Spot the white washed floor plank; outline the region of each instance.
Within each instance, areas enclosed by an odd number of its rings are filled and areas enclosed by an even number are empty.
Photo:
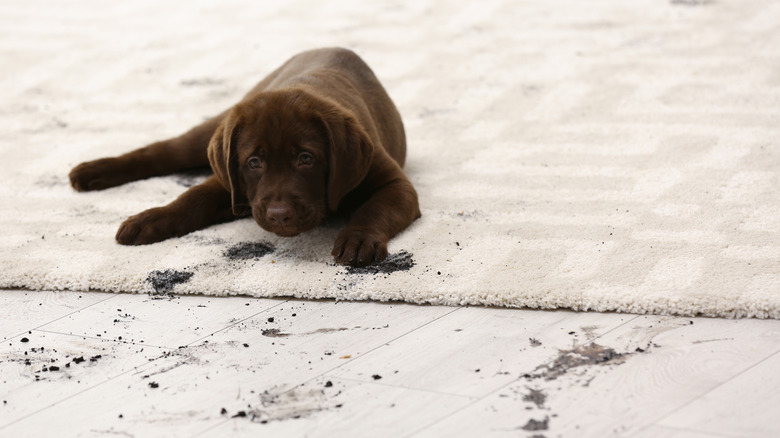
[[[290,437],[353,437],[394,438],[406,435],[427,422],[431,415],[440,415],[460,408],[471,402],[471,398],[348,380],[319,378],[292,390],[290,398],[276,398],[276,403],[247,412],[248,418],[234,418],[202,434],[206,437],[267,436]],[[308,399],[314,394],[323,400],[315,406],[314,411],[298,419],[282,421],[272,420],[285,415],[285,408],[301,403],[297,397],[304,393]],[[331,382],[332,386],[325,388],[326,382]],[[298,406],[294,412],[303,411]],[[261,423],[270,419],[266,424]]]
[[[780,420],[776,417],[780,409],[780,353],[775,353],[770,357],[725,383],[659,421],[659,426],[691,430],[700,430],[710,433],[738,437],[780,437]]]
[[[688,318],[643,316],[621,328],[598,339],[597,343],[614,348],[619,352],[632,352],[638,347],[647,351],[631,355],[622,365],[611,367],[600,367],[587,387],[580,390],[576,384],[551,394],[551,403],[556,403],[557,423],[564,427],[554,429],[564,435],[573,434],[596,437],[610,434],[631,435],[643,427],[656,422],[661,414],[674,411],[741,373],[763,359],[780,345],[780,320],[725,320],[705,318]],[[764,421],[771,421],[764,411]]]
[[[52,420],[41,424],[35,415],[13,424],[7,430],[10,434],[42,433],[46,430],[66,430],[87,436],[96,431],[112,431],[144,434],[162,427],[165,436],[189,436],[209,428],[242,410],[259,409],[258,394],[283,388],[293,388],[409,332],[457,309],[449,307],[417,306],[371,303],[284,301],[262,313],[207,336],[191,346],[173,349],[113,380],[76,395],[64,403],[55,404],[38,415]],[[171,312],[167,321],[158,322],[160,326],[186,322],[190,312]],[[140,321],[158,313],[159,309],[137,307],[133,312]],[[83,421],[76,425],[70,421],[80,415]],[[120,401],[111,397],[113,393],[123,393]],[[460,407],[464,402],[462,397],[454,397]],[[227,300],[219,300],[215,306],[227,305]],[[181,297],[185,301],[200,302],[189,297]],[[95,338],[87,338],[92,342],[101,342]],[[69,334],[66,338],[82,339]],[[220,413],[224,407],[228,417]],[[181,336],[192,336],[188,331]]]
[[[529,421],[547,422],[547,429],[538,432],[550,436],[602,437],[607,436],[628,436],[652,424],[660,417],[692,401],[765,358],[780,343],[780,321],[739,320],[735,321],[699,318],[647,317],[642,316],[596,339],[597,344],[612,348],[618,353],[629,353],[621,359],[602,365],[587,365],[579,367],[561,367],[566,373],[549,380],[544,376],[537,378],[521,378],[465,409],[421,431],[420,436],[445,436],[459,433],[469,437],[484,434],[515,436],[529,426]],[[526,371],[531,375],[545,374],[546,366],[559,365],[566,362],[540,362],[537,370],[532,367]],[[533,389],[546,395],[541,407],[528,399]],[[771,415],[765,410],[757,421],[765,426],[773,424]],[[637,347],[646,351],[637,352]]]
[[[250,352],[256,351],[269,356],[264,359],[273,363],[283,359],[276,356],[282,354],[289,356],[292,362],[301,357],[312,357],[330,364],[330,369],[356,360],[364,354],[408,333],[460,309],[452,307],[378,303],[316,301],[312,302],[291,300],[258,315],[248,319],[208,338],[209,342],[230,342],[236,340],[250,343]]]
[[[659,426],[652,426],[631,437],[633,438],[725,438],[729,437],[726,435],[702,432],[698,431],[683,430]]]
[[[38,328],[46,331],[107,339],[128,341],[141,344],[172,348],[188,344],[251,316],[266,311],[285,302],[281,299],[235,298],[195,296],[163,298],[146,295],[122,294],[111,300],[100,303],[82,312],[77,312]]]
[[[378,374],[384,384],[431,391],[477,397],[483,396],[516,379],[530,368],[556,354],[558,348],[565,348],[579,336],[590,336],[603,333],[632,319],[634,315],[579,313],[567,311],[547,312],[518,311],[514,309],[464,308],[387,345],[356,361],[339,369],[333,376],[368,381]],[[542,345],[533,346],[531,338]]]
[[[460,308],[379,303],[290,300],[258,300],[240,297],[219,299],[189,296],[157,301],[143,295],[96,295],[95,302],[83,301],[93,294],[59,292],[24,298],[9,294],[6,303],[19,299],[16,306],[0,308],[0,321],[7,316],[20,336],[7,339],[0,350],[0,396],[0,436],[38,436],[55,432],[75,436],[133,435],[138,436],[252,436],[269,434],[280,436],[468,436],[612,436],[698,438],[713,436],[741,436],[777,430],[765,406],[777,405],[772,393],[777,358],[766,359],[780,349],[780,321],[732,320],[482,308]],[[549,365],[565,351],[592,341],[621,353],[647,351],[630,355],[622,364],[582,366],[552,380],[522,378],[523,374],[539,374],[539,365]],[[72,364],[65,372],[41,372],[46,359],[59,366],[77,355],[102,357],[93,363]],[[531,420],[548,419],[548,430],[528,431],[521,428]],[[732,397],[738,397],[746,411],[731,417]],[[547,395],[539,407],[529,397],[532,388]],[[679,408],[692,413],[685,421],[671,413]],[[721,413],[719,426],[711,428],[709,414]],[[29,324],[24,324],[23,314],[30,313]],[[24,350],[32,360],[26,366]]]
[[[116,294],[86,292],[82,293],[47,291],[3,290],[0,296],[0,335],[5,339],[18,336],[41,325],[52,322],[57,319],[105,300],[116,297]]]
[[[103,383],[136,367],[145,365],[149,360],[160,356],[167,350],[153,347],[37,331],[24,335],[28,342],[20,342],[18,338],[9,344],[4,344],[0,350],[0,373],[2,384],[1,396],[3,405],[0,414],[0,436],[22,436],[18,435],[4,435],[3,427],[10,423],[20,420],[38,411],[43,410]],[[32,422],[41,422],[39,417],[32,415]]]

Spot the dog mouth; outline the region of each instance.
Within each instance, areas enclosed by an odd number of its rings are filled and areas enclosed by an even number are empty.
[[[276,227],[278,228],[270,229],[266,229],[266,230],[275,234],[282,237],[292,237],[296,236],[302,232],[296,229],[291,229],[280,227]]]
[[[286,224],[282,225],[276,224],[271,224],[266,221],[262,221],[256,220],[256,221],[260,227],[267,231],[275,234],[282,237],[293,237],[298,235],[314,227],[301,227],[300,224]]]

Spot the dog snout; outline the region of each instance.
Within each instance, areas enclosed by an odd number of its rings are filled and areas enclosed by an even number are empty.
[[[290,224],[293,216],[293,210],[289,204],[279,202],[275,202],[268,205],[266,212],[266,219],[272,224],[276,226],[285,226]]]

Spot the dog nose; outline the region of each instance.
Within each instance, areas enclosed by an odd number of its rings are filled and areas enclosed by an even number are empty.
[[[289,205],[287,205],[280,203],[276,203],[269,205],[266,212],[266,216],[269,221],[270,222],[275,225],[287,225],[291,220],[292,214],[292,210]]]

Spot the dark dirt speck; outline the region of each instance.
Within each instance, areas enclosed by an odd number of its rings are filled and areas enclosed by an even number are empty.
[[[531,402],[535,404],[537,408],[543,408],[546,398],[546,394],[540,390],[530,389],[529,387],[529,393],[523,396],[522,400],[524,401]]]
[[[156,382],[152,382],[154,381],[148,383],[148,385],[149,387],[154,389],[159,387],[159,384]]]
[[[525,425],[520,428],[527,431],[548,430],[549,426],[549,417],[545,417],[545,420],[538,420],[530,419]]]
[[[405,251],[401,251],[398,253],[389,255],[386,259],[378,263],[363,267],[347,267],[347,272],[350,274],[389,274],[394,272],[410,270],[415,264],[411,254]]]
[[[185,283],[194,275],[192,272],[171,270],[161,271],[157,270],[149,273],[146,279],[146,282],[150,283],[154,289],[156,293],[166,293],[171,291],[175,285]]]
[[[240,260],[259,259],[268,254],[274,252],[275,248],[269,244],[261,242],[242,242],[229,247],[223,254],[223,256],[231,260]]]

